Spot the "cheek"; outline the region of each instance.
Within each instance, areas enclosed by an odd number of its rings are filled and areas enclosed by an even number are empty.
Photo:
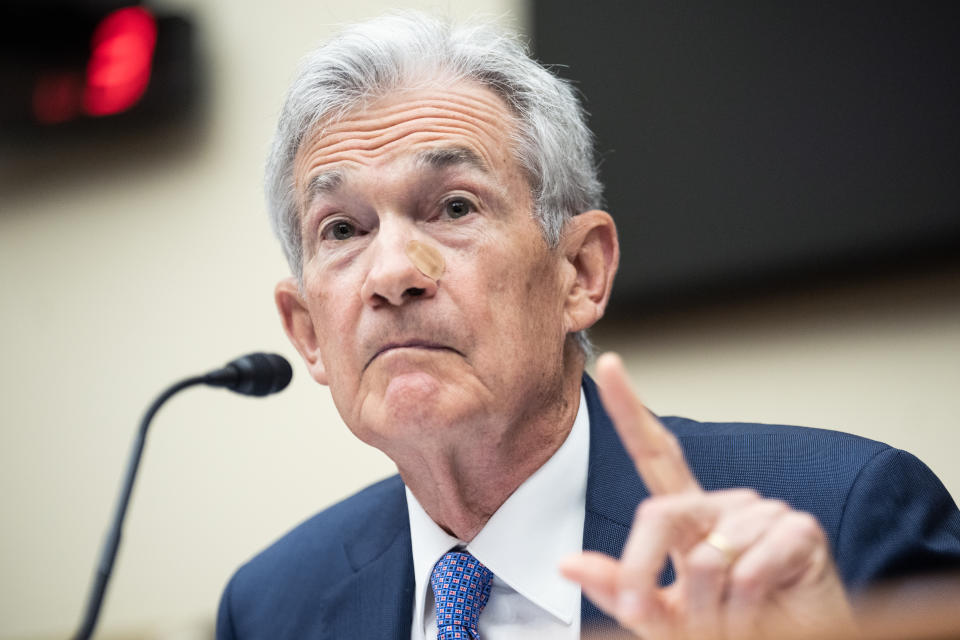
[[[343,347],[355,336],[349,328],[356,325],[356,306],[359,296],[355,289],[351,290],[349,279],[345,274],[335,275],[324,274],[322,278],[323,286],[316,285],[321,281],[318,277],[307,288],[306,293],[309,303],[317,340],[324,362],[328,369],[336,368],[341,357],[349,351]]]
[[[530,251],[520,250],[512,255],[497,255],[491,262],[492,267],[487,271],[483,280],[485,288],[477,291],[475,304],[482,305],[485,325],[493,330],[491,338],[507,344],[513,349],[528,349],[535,345],[546,347],[562,340],[563,305],[557,281],[556,264],[547,256],[534,260],[528,259]]]

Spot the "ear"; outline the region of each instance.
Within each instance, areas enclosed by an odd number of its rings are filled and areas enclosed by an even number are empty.
[[[564,309],[566,331],[571,332],[587,329],[602,317],[609,299],[615,274],[619,263],[619,244],[615,225],[611,216],[605,211],[591,210],[577,215],[566,222],[561,247],[567,260],[572,269],[573,277],[568,286]]]
[[[301,295],[296,279],[291,276],[280,281],[275,288],[275,300],[281,319],[286,334],[305,362],[311,375],[318,383],[328,385],[327,374],[321,358],[317,342],[317,338],[311,315]]]

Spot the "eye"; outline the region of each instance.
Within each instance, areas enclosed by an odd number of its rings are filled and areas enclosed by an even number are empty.
[[[321,237],[326,240],[330,239],[339,241],[346,240],[357,235],[357,230],[354,224],[345,220],[337,220],[324,227],[321,233]]]
[[[454,219],[462,217],[476,210],[471,202],[463,198],[454,198],[445,202],[444,207],[444,211],[450,218]]]

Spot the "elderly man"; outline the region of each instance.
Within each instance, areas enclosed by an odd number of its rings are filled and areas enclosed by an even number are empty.
[[[531,60],[516,41],[485,26],[460,27],[409,13],[356,25],[308,57],[287,98],[268,168],[269,207],[294,275],[278,284],[275,298],[286,331],[316,382],[328,385],[341,416],[357,438],[386,452],[400,472],[301,524],[238,571],[223,594],[218,625],[218,638],[574,638],[590,627],[618,624],[645,637],[740,637],[781,625],[852,624],[847,591],[886,577],[960,565],[960,515],[936,477],[909,455],[854,436],[799,428],[657,420],[633,396],[618,358],[604,355],[597,363],[598,388],[583,372],[589,346],[583,333],[603,315],[620,255],[614,223],[600,204],[591,135],[571,87]]]

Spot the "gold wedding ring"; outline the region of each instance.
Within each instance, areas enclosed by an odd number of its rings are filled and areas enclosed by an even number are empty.
[[[709,546],[721,553],[727,561],[728,565],[732,565],[737,559],[739,554],[727,537],[713,530],[706,538],[704,542]]]

